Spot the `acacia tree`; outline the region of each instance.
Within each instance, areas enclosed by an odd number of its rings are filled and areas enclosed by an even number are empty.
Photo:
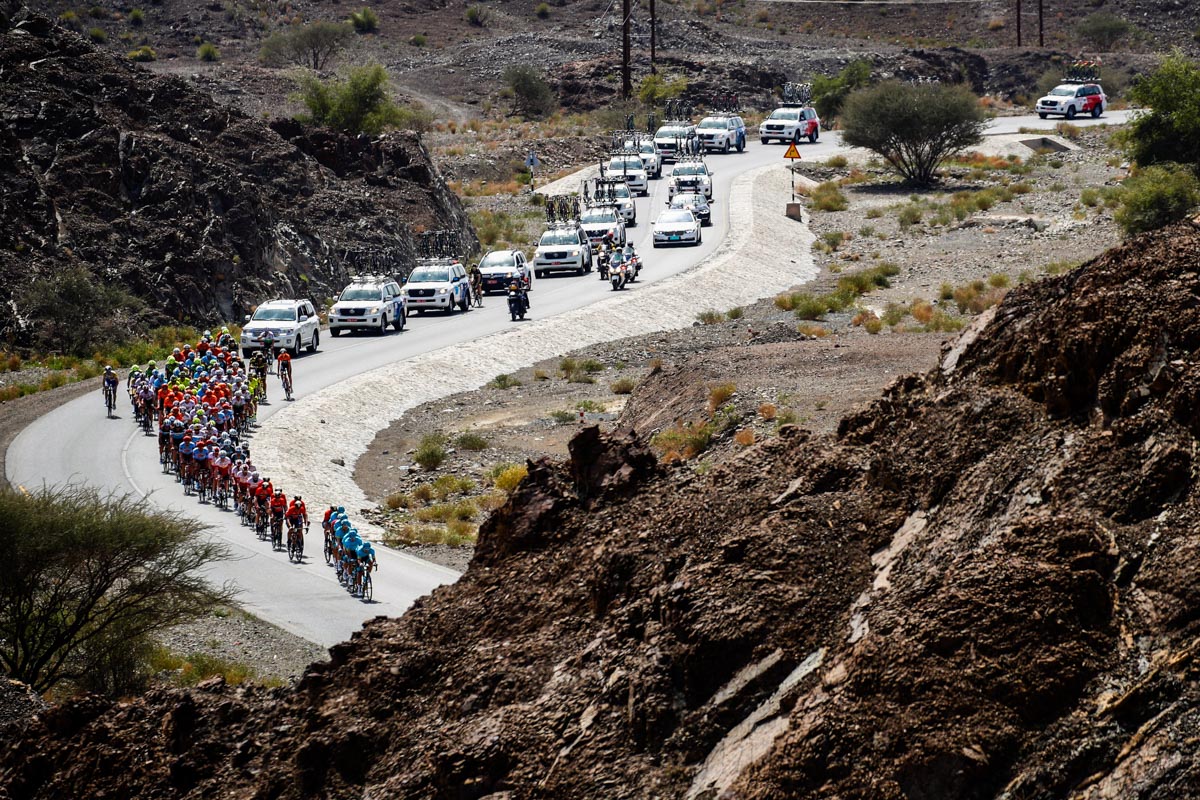
[[[1173,162],[1184,164],[1200,173],[1200,67],[1176,48],[1154,72],[1140,78],[1130,92],[1132,99],[1145,108],[1130,121],[1124,136],[1130,157],[1140,166]]]
[[[945,159],[981,141],[986,124],[986,117],[975,96],[963,86],[935,84],[911,84],[889,81],[851,94],[845,102],[840,118],[844,142],[849,145],[866,148],[878,154],[898,173],[909,182],[918,186],[928,186],[935,182],[937,169]]]
[[[96,651],[98,643],[135,642],[164,629],[199,618],[234,596],[230,586],[214,587],[198,573],[208,564],[229,557],[226,547],[210,540],[201,524],[174,514],[152,509],[144,502],[125,496],[103,497],[93,490],[75,487],[63,489],[44,489],[30,496],[7,489],[0,491],[0,625],[0,665],[8,675],[43,691],[62,681],[81,681],[89,667],[85,654]]]
[[[321,71],[333,56],[343,48],[354,34],[354,30],[349,23],[342,24],[324,21],[320,21],[290,28],[274,34],[265,40],[259,54],[260,61],[270,66],[294,65]]]

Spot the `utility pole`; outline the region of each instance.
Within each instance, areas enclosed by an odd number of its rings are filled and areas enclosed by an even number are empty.
[[[655,0],[650,0],[650,18],[651,22],[650,43],[650,74],[656,74],[656,7]]]
[[[1038,0],[1038,27],[1039,47],[1044,47],[1044,28],[1043,24],[1044,20],[1043,11],[1043,0]]]
[[[628,100],[632,94],[631,65],[631,0],[623,0],[622,45],[622,98]]]
[[[1022,47],[1022,13],[1021,0],[1016,0],[1016,31],[1017,47]]]

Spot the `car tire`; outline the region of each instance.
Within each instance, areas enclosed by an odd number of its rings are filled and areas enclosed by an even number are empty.
[[[1043,120],[1047,118],[1047,113],[1039,112],[1038,114],[1039,118],[1043,119]]]
[[[386,314],[384,314],[381,319],[380,325],[376,333],[381,336],[386,336],[387,334],[388,322],[387,324]]]
[[[1099,118],[1103,112],[1103,105],[1098,103],[1097,105],[1093,107],[1091,114],[1092,118]]]
[[[407,319],[407,314],[403,309],[398,318],[398,324],[394,322],[397,331],[403,331],[406,325]]]
[[[401,331],[404,326],[404,317],[403,313],[399,314],[393,319],[392,324],[393,329],[397,331]]]
[[[330,334],[335,338],[339,337],[342,331],[343,330],[339,328],[335,328],[331,327],[329,330]]]
[[[1066,119],[1071,120],[1075,118],[1077,113],[1075,106],[1071,105],[1072,106],[1068,106],[1066,113]]]
[[[746,148],[746,142],[744,138],[739,138],[736,148],[737,152],[740,153],[744,152]]]
[[[728,154],[730,151],[730,144],[727,139],[724,144],[721,152],[724,154]]]
[[[765,145],[769,143],[769,140],[766,138],[760,138],[760,140],[761,144]]]
[[[310,342],[306,349],[308,353],[316,353],[319,347],[319,330],[314,331],[314,332]]]
[[[808,136],[809,142],[814,144],[818,142],[819,136],[819,130],[815,127]]]
[[[299,358],[301,349],[301,342],[302,338],[300,334],[297,334],[296,340],[292,348],[290,348],[289,352],[292,358]]]

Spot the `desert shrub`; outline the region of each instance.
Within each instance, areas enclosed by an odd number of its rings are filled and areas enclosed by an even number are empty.
[[[487,27],[490,21],[490,12],[485,7],[477,5],[472,5],[465,11],[465,19],[471,25],[477,27]]]
[[[577,418],[577,414],[569,410],[560,409],[552,411],[550,415],[553,420],[558,424],[567,424],[572,422]]]
[[[725,318],[722,313],[712,309],[708,309],[700,312],[696,316],[697,321],[705,325],[715,324],[723,321]]]
[[[100,347],[128,341],[131,332],[138,329],[137,321],[144,311],[144,304],[124,289],[112,284],[98,281],[82,266],[68,267],[54,276],[34,280],[19,297],[18,305],[27,316],[40,320],[33,335],[32,344],[44,352],[58,351],[81,356],[91,355]],[[103,318],[98,318],[95,312],[97,308],[107,309]],[[147,346],[147,352],[155,352]]]
[[[774,404],[767,402],[759,404],[758,413],[761,418],[768,421],[775,418],[777,412],[777,408]]]
[[[881,332],[883,325],[883,321],[876,317],[864,322],[863,327],[868,334],[875,335]]]
[[[1186,166],[1161,164],[1140,170],[1138,174],[1126,180],[1123,186],[1122,204],[1115,214],[1115,219],[1127,236],[1159,228],[1188,216],[1200,203],[1200,185],[1194,172]]]
[[[512,493],[527,475],[527,466],[515,465],[508,465],[493,478],[493,484],[495,488],[508,494]]]
[[[93,6],[88,9],[88,15],[93,18],[98,19],[102,19],[106,17],[107,13],[103,7],[96,5],[98,6]]]
[[[850,93],[868,85],[871,75],[871,63],[861,59],[850,63],[835,76],[818,75],[814,77],[812,84],[813,103],[819,115],[824,119],[831,120],[840,115],[843,105]]]
[[[550,6],[546,3],[542,2],[535,9],[535,16],[539,19],[548,19],[551,13]]]
[[[446,440],[442,434],[430,434],[423,437],[419,446],[414,453],[413,457],[414,461],[427,471],[435,470],[443,463],[448,455],[444,446]]]
[[[659,106],[669,100],[680,97],[687,89],[688,83],[685,77],[668,78],[661,74],[651,74],[643,78],[637,90],[638,100],[647,107]]]
[[[692,458],[704,452],[710,445],[715,432],[712,422],[702,422],[685,425],[677,423],[671,428],[658,432],[651,440],[652,445],[660,450],[664,461],[684,460]]]
[[[629,378],[621,378],[610,384],[610,390],[613,394],[624,395],[631,394],[636,386],[636,382]]]
[[[738,306],[730,309],[725,312],[726,318],[730,320],[737,320],[743,318],[745,312],[743,307]]]
[[[871,207],[865,213],[865,217],[868,219],[877,219],[884,216],[884,209],[877,207]]]
[[[373,33],[379,30],[379,19],[376,13],[370,7],[365,7],[360,10],[350,14],[348,20],[356,32],[360,34]]]
[[[847,199],[836,182],[828,181],[820,184],[809,192],[814,209],[827,212],[833,212],[846,210],[849,204]]]
[[[388,76],[383,67],[376,63],[351,70],[347,78],[323,81],[313,75],[303,75],[298,78],[300,89],[298,96],[310,113],[300,119],[336,130],[352,133],[377,134],[387,129],[411,127],[420,130],[419,124],[428,127],[428,116],[418,109],[398,107],[390,98],[387,88]]]
[[[846,235],[843,231],[830,231],[822,234],[822,239],[831,251],[836,250],[845,241]]]
[[[280,66],[291,65],[310,68],[315,71],[322,71],[333,57],[344,48],[355,32],[349,24],[319,21],[303,25],[295,26],[271,35],[264,41],[259,53],[259,60],[270,66]]]
[[[388,495],[385,502],[387,507],[392,510],[405,509],[410,508],[413,504],[413,499],[409,494],[396,492]]]
[[[81,24],[79,16],[74,10],[68,10],[59,14],[58,20],[62,26],[77,30]]]
[[[495,377],[489,382],[488,386],[495,389],[506,390],[510,388],[522,386],[520,381],[510,374],[500,374]]]
[[[135,27],[139,27],[143,25],[145,21],[145,14],[141,9],[135,8],[130,11],[128,18],[130,25]]]
[[[589,373],[597,373],[603,371],[604,367],[603,363],[595,359],[587,359],[580,363],[579,368]]]
[[[545,381],[550,379],[550,375],[545,371],[541,369],[535,369],[533,373],[533,378],[538,381]]]
[[[820,319],[829,311],[828,302],[823,298],[805,292],[794,296],[794,313],[799,319],[814,320]]]
[[[102,29],[98,27],[93,27],[89,29],[88,34],[89,39],[96,43],[101,44],[107,41],[108,37],[106,32]]]
[[[472,432],[463,432],[455,440],[455,444],[457,448],[470,451],[481,451],[486,449],[489,444],[488,440],[482,435]]]
[[[424,47],[427,42],[427,38],[424,34],[418,33],[410,37],[409,44],[418,47]]]
[[[960,330],[963,326],[963,320],[957,317],[952,316],[941,310],[939,309],[933,311],[930,319],[924,326],[924,330],[928,332],[954,332]]]
[[[197,58],[202,61],[207,62],[215,62],[220,60],[220,53],[217,47],[210,42],[203,42],[197,50]]]
[[[414,500],[424,503],[428,503],[432,501],[434,497],[434,491],[431,484],[422,484],[413,489],[411,494]]]
[[[714,412],[728,401],[736,392],[736,385],[730,382],[723,382],[709,386],[709,393],[708,404],[710,412]]]
[[[557,103],[553,90],[537,68],[527,64],[512,64],[505,68],[502,75],[504,82],[512,92],[516,112],[531,117],[542,117],[553,111]]]
[[[577,369],[566,376],[569,383],[594,384],[597,380],[589,373],[582,369]]]
[[[1076,32],[1083,39],[1088,42],[1096,49],[1102,51],[1110,51],[1113,46],[1133,30],[1133,26],[1126,20],[1113,14],[1105,12],[1098,12],[1089,15],[1080,21],[1076,26]]]
[[[899,223],[902,228],[907,228],[920,222],[923,217],[923,210],[918,204],[909,204],[900,208],[897,215]]]
[[[929,323],[933,317],[934,311],[933,307],[928,301],[922,300],[914,300],[910,306],[908,313],[918,322],[924,325]]]
[[[1101,198],[1100,193],[1097,189],[1089,187],[1084,189],[1081,193],[1080,198],[1080,202],[1084,205],[1090,207],[1094,207],[1099,204]]]
[[[796,295],[791,293],[783,293],[775,297],[774,304],[777,309],[784,311],[793,311],[795,308],[795,301]]]
[[[833,168],[845,168],[848,164],[848,159],[842,155],[835,155],[825,160],[825,166]]]
[[[1171,162],[1189,165],[1195,170],[1200,170],[1200,92],[1200,66],[1176,50],[1167,56],[1156,70],[1138,80],[1130,92],[1131,98],[1146,110],[1131,119],[1121,139],[1130,158],[1142,167]]]
[[[438,500],[443,500],[455,494],[463,494],[473,491],[476,486],[475,482],[469,478],[456,475],[442,475],[433,481],[432,486],[434,495]]]
[[[895,172],[914,185],[927,186],[936,181],[936,172],[944,160],[981,141],[987,118],[976,97],[965,86],[946,84],[909,84],[890,81],[853,93],[846,101],[841,117],[843,140],[848,145],[866,148],[882,157]]]
[[[755,443],[755,434],[752,428],[743,428],[736,432],[734,436],[735,442],[743,446],[749,446]]]
[[[996,288],[1008,288],[1011,284],[1011,279],[1006,275],[1002,273],[994,273],[988,277],[987,281],[989,286]]]
[[[797,326],[797,332],[805,336],[823,338],[829,335],[829,330],[822,326],[809,323],[805,323]]]

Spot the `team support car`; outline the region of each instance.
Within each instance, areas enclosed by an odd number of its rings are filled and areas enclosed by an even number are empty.
[[[615,206],[593,206],[584,210],[580,216],[580,225],[590,242],[598,242],[604,239],[607,235],[611,235],[612,241],[615,245],[624,246],[626,239],[625,224]]]
[[[1068,119],[1072,119],[1081,114],[1089,114],[1094,118],[1100,118],[1107,106],[1107,98],[1100,85],[1093,83],[1080,84],[1066,83],[1055,87],[1050,93],[1037,101],[1036,110],[1040,118],[1044,119],[1051,115],[1061,115]]]
[[[660,157],[664,162],[676,160],[681,145],[696,137],[696,126],[690,123],[668,123],[660,127],[655,133],[653,141],[660,153]]]
[[[696,129],[700,145],[705,151],[719,151],[727,154],[732,148],[742,153],[746,146],[746,130],[743,120],[737,115],[718,115],[707,117],[702,120]]]
[[[646,196],[649,190],[647,173],[640,155],[635,152],[610,156],[605,169],[605,175],[610,178],[623,177],[630,189]]]
[[[330,310],[328,316],[330,334],[336,338],[344,330],[369,330],[385,335],[390,324],[397,332],[404,328],[407,315],[407,304],[405,296],[398,283],[390,278],[360,277],[353,279],[350,285],[344,289]]]
[[[816,111],[812,107],[792,106],[784,106],[774,110],[759,126],[760,143],[767,144],[774,138],[784,143],[798,143],[805,139],[812,143],[819,141],[820,121]]]
[[[690,210],[703,225],[711,225],[711,208],[709,202],[701,192],[681,192],[674,195],[671,200],[667,201],[669,209],[677,209]]]
[[[701,224],[690,210],[682,209],[669,209],[662,212],[653,225],[653,246],[658,247],[665,244],[689,244],[698,245],[702,243]]]
[[[240,344],[243,355],[265,348],[267,339],[272,340],[271,348],[287,350],[297,356],[301,347],[306,347],[309,352],[315,352],[319,345],[320,321],[311,302],[301,299],[277,299],[259,305],[251,315],[247,315],[241,333]]]
[[[661,178],[663,161],[661,151],[652,139],[646,138],[636,142],[630,141],[625,143],[625,148],[629,150],[636,150],[640,157],[648,177],[654,179]]]
[[[635,227],[637,223],[637,215],[636,206],[631,188],[627,182],[613,186],[613,200],[627,227]]]
[[[528,263],[522,250],[511,249],[490,251],[480,260],[478,267],[482,275],[482,288],[484,293],[505,292],[514,280],[519,282],[527,289],[531,289],[532,277]]]
[[[668,197],[673,198],[678,192],[699,192],[711,201],[712,197],[712,173],[705,162],[697,159],[676,164],[672,171],[668,184]]]
[[[543,233],[538,243],[533,260],[533,267],[535,275],[540,278],[552,272],[565,271],[573,271],[579,274],[591,272],[593,265],[593,251],[586,235],[577,225],[562,225],[551,228]]]
[[[470,288],[466,271],[461,263],[447,260],[441,262],[420,264],[410,273],[404,287],[408,308],[422,314],[427,310],[436,309],[451,313],[457,307],[464,311],[469,310],[470,300]]]

